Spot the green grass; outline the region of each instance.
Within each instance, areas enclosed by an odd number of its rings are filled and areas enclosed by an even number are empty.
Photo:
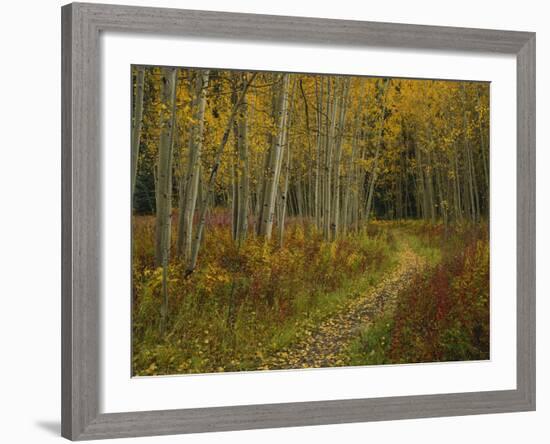
[[[406,235],[406,239],[408,243],[411,247],[413,251],[421,257],[426,260],[428,266],[434,266],[441,262],[442,256],[442,252],[440,247],[432,245],[428,245],[423,242],[421,238],[410,234]]]
[[[152,265],[151,220],[139,219],[134,227],[134,264],[133,279],[135,303],[133,309],[133,371],[135,375],[156,375],[254,370],[264,368],[269,358],[299,342],[325,320],[333,316],[352,299],[360,297],[384,279],[397,264],[399,251],[409,248],[426,260],[426,270],[433,270],[455,257],[466,246],[482,238],[487,228],[464,226],[446,229],[440,224],[433,225],[422,222],[374,222],[358,233],[353,233],[335,242],[325,242],[313,227],[296,223],[288,226],[284,248],[251,237],[237,250],[225,226],[209,230],[197,270],[190,279],[183,279],[184,264],[173,258],[169,268],[169,316],[166,335],[159,334],[161,271]],[[398,318],[387,312],[362,328],[350,347],[347,361],[352,365],[381,364],[430,360],[430,344],[423,344],[423,324],[431,321],[439,297],[439,286],[451,285],[451,280],[433,279],[431,272],[398,297]],[[465,326],[455,321],[441,326],[437,338],[444,345],[446,356],[463,357],[473,356],[472,335],[485,334],[483,311],[485,306],[481,303],[473,315],[478,317]],[[474,286],[481,287],[486,276],[474,268],[455,282],[464,287],[461,294],[465,294]],[[434,303],[424,304],[413,301],[420,288]],[[468,306],[450,314],[459,320],[470,314]],[[398,345],[400,356],[394,354]]]
[[[384,276],[397,264],[396,256],[387,257],[378,269],[377,269],[356,279],[350,279],[345,281],[340,289],[331,292],[318,295],[315,299],[315,304],[299,311],[299,315],[286,325],[276,331],[273,339],[271,353],[288,347],[294,342],[301,338],[304,332],[319,324],[340,310],[349,300],[354,299],[363,295],[379,283]],[[303,298],[303,296],[297,295],[297,299]]]
[[[489,250],[486,226],[460,228],[454,235],[435,239],[428,245],[418,236],[411,235],[409,226],[407,241],[416,252],[427,260],[426,270],[414,278],[412,284],[398,295],[395,311],[384,315],[363,327],[357,338],[349,346],[349,361],[351,365],[369,365],[445,361],[480,360],[489,358]],[[440,248],[434,247],[439,242]]]
[[[135,375],[147,375],[252,370],[260,369],[269,356],[299,340],[305,333],[336,312],[349,300],[360,296],[379,281],[396,263],[398,245],[389,230],[381,229],[375,223],[359,233],[353,233],[335,242],[326,242],[314,229],[295,224],[288,227],[284,248],[266,244],[252,237],[237,251],[225,227],[209,232],[198,269],[189,280],[182,279],[183,265],[174,258],[168,270],[170,307],[167,333],[161,336],[159,328],[161,270],[151,267],[150,227],[147,221],[139,220],[135,229],[134,273],[133,350],[133,370]],[[141,239],[139,234],[146,234],[148,239]]]
[[[393,318],[388,314],[377,320],[372,324],[364,326],[361,330],[358,337],[350,344],[349,353],[349,365],[355,366],[358,365],[373,365],[390,364],[389,352],[390,350],[393,325]]]

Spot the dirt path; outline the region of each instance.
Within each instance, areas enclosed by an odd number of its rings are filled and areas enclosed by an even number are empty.
[[[412,251],[412,249],[405,243],[403,248],[399,255],[399,263],[398,267],[365,295],[354,299],[344,304],[338,312],[313,330],[308,332],[290,349],[278,352],[270,361],[268,365],[270,369],[283,368],[309,368],[330,367],[346,365],[346,351],[351,341],[358,336],[360,329],[383,313],[392,309],[399,290],[407,286],[415,274],[419,272],[424,265],[423,259]]]

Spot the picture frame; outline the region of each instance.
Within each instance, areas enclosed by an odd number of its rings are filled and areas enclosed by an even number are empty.
[[[253,429],[506,412],[535,410],[535,94],[535,33],[308,18],[79,3],[73,3],[62,7],[62,436],[75,440]],[[268,41],[359,47],[363,46],[514,55],[517,62],[517,388],[512,390],[358,399],[115,413],[100,413],[100,360],[101,204],[100,109],[99,90],[101,50],[99,35],[105,31]]]

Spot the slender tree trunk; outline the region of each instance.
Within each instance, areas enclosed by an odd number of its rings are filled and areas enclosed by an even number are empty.
[[[278,106],[277,127],[277,133],[276,140],[268,169],[266,180],[266,189],[261,222],[260,220],[259,234],[269,241],[271,238],[276,198],[277,196],[278,182],[280,174],[281,156],[284,145],[284,137],[286,129],[286,118],[288,102],[289,75],[285,73],[281,77],[282,87],[282,92]]]
[[[238,197],[239,201],[238,228],[237,238],[240,243],[246,238],[248,230],[248,210],[250,197],[249,168],[248,137],[248,103],[245,96],[243,99],[238,118],[238,162],[237,175],[239,179]],[[243,86],[246,81],[246,75],[242,76]]]
[[[455,202],[455,215],[456,219],[460,222],[462,221],[462,199],[461,192],[459,171],[458,164],[458,155],[457,151],[458,151],[457,143],[455,141],[454,152],[454,168]]]
[[[255,234],[260,235],[261,220],[263,216],[263,203],[265,198],[266,180],[266,174],[270,161],[272,150],[272,142],[270,139],[268,143],[268,148],[263,157],[262,166],[258,173],[258,180],[256,196],[255,225]]]
[[[335,135],[336,119],[337,112],[336,99],[337,88],[339,83],[339,78],[335,79],[335,83],[333,88],[331,88],[330,77],[327,83],[327,119],[326,124],[327,128],[325,167],[324,222],[324,226],[323,231],[325,240],[330,240],[331,236],[331,207],[333,190],[332,189],[332,184],[333,152]],[[333,90],[331,95],[331,89]]]
[[[164,332],[167,319],[168,296],[167,283],[167,269],[169,260],[171,225],[172,155],[173,136],[175,123],[176,86],[177,70],[172,68],[164,68],[162,72],[162,101],[167,108],[163,111],[159,147],[157,201],[156,228],[156,264],[163,268],[163,278],[162,283],[163,303],[161,309],[161,331]]]
[[[376,149],[373,168],[369,185],[366,208],[366,218],[368,222],[368,218],[369,219],[372,206],[373,197],[374,189],[376,183],[378,172],[378,163],[381,145],[382,145],[383,133],[385,119],[386,103],[386,98],[389,87],[390,79],[386,79],[384,86],[383,97],[382,110],[379,122],[379,127],[377,137],[376,145]]]
[[[431,222],[434,223],[436,219],[435,206],[434,188],[433,181],[433,173],[434,169],[432,159],[431,146],[427,151],[427,163],[428,165],[425,174],[426,188],[428,193],[428,197],[430,216]]]
[[[289,185],[289,179],[291,167],[290,144],[289,144],[286,151],[285,174],[285,179],[283,187],[281,194],[281,201],[279,222],[278,226],[279,236],[279,245],[282,249],[284,242],[285,218],[287,206],[287,200]]]
[[[479,194],[478,190],[477,179],[473,157],[473,152],[472,152],[470,144],[468,144],[468,154],[470,174],[471,179],[472,183],[473,201],[474,205],[474,222],[478,222],[479,220],[480,211]]]
[[[335,143],[336,150],[334,164],[334,192],[332,208],[332,240],[336,239],[339,233],[340,204],[341,172],[342,145],[344,132],[346,111],[347,109],[347,101],[349,89],[349,78],[346,78],[343,82],[339,104],[338,131]]]
[[[174,123],[175,95],[176,69],[163,69],[162,76],[162,101],[166,108],[162,114],[162,120],[159,145],[159,155],[157,169],[156,238],[156,262],[157,266],[162,266],[164,258],[166,254],[166,248],[169,243],[170,226],[171,198],[172,142],[172,135]]]
[[[305,184],[304,197],[304,215],[311,216],[313,215],[313,211],[309,194],[311,192],[312,172],[313,165],[311,136],[310,123],[309,108],[307,98],[305,93],[302,79],[299,79],[299,85],[304,107],[304,118],[306,137],[308,149],[307,164],[307,180]]]
[[[489,190],[489,184],[490,178],[489,173],[489,169],[487,157],[488,150],[486,150],[486,145],[485,140],[485,136],[483,128],[481,113],[478,111],[478,126],[480,141],[480,147],[481,153],[482,163],[484,174],[486,189]],[[481,108],[482,104],[480,95],[478,93],[478,107]]]
[[[349,160],[349,163],[346,169],[346,175],[345,194],[343,202],[343,209],[342,213],[343,217],[344,231],[351,225],[352,220],[353,204],[350,202],[352,194],[357,195],[356,190],[352,190],[352,185],[356,180],[357,169],[355,165],[358,141],[360,134],[360,126],[363,106],[365,99],[365,82],[363,82],[359,94],[360,94],[354,121],[352,133],[352,148]]]
[[[194,124],[191,130],[189,145],[188,165],[187,172],[185,179],[180,181],[179,195],[179,211],[178,228],[177,253],[187,259],[190,257],[193,231],[193,221],[197,199],[198,187],[200,176],[200,168],[204,127],[204,117],[206,105],[207,91],[209,76],[209,71],[205,70],[197,74],[195,89],[195,101],[196,105],[193,115]]]
[[[419,206],[421,210],[421,217],[427,221],[428,215],[428,209],[429,205],[427,195],[427,189],[425,177],[425,166],[423,160],[423,155],[422,150],[414,140],[415,155],[415,159],[417,167],[417,190],[418,195],[417,199]]]
[[[268,150],[264,157],[264,163],[261,178],[261,190],[259,202],[259,209],[257,217],[257,227],[256,234],[259,236],[263,236],[262,230],[265,228],[263,222],[268,216],[267,212],[269,208],[265,205],[268,200],[267,189],[268,178],[274,174],[275,156],[276,137],[270,132],[268,135]],[[279,107],[282,96],[282,90],[277,90],[275,85],[273,86],[272,103],[272,117],[276,126],[278,125]]]
[[[199,250],[205,223],[205,218],[208,205],[208,200],[211,196],[217,175],[220,166],[223,153],[233,126],[236,115],[245,97],[250,85],[258,73],[253,73],[244,85],[236,104],[234,105],[221,141],[215,153],[215,158],[206,187],[203,198],[200,203],[199,210],[199,221],[196,229],[192,247],[192,253],[187,266],[185,274],[186,278],[190,276],[196,268]]]
[[[239,217],[240,213],[239,198],[239,186],[238,165],[237,167],[238,159],[236,158],[238,155],[238,140],[237,131],[235,131],[235,143],[236,147],[235,152],[231,159],[232,189],[232,195],[231,199],[232,209],[232,238],[235,242],[239,236]]]
[[[324,82],[321,76],[320,93],[318,90],[317,78],[315,83],[317,98],[317,148],[316,152],[315,175],[314,207],[315,208],[314,212],[317,228],[319,229],[321,225],[320,190],[320,173],[321,157],[322,135],[322,126],[323,102],[322,98],[323,94],[323,86]]]
[[[132,131],[131,156],[132,171],[131,172],[131,187],[132,199],[134,194],[137,172],[139,156],[141,132],[142,127],[143,113],[144,84],[145,72],[145,68],[141,67],[136,67],[136,84],[134,108],[134,115]]]

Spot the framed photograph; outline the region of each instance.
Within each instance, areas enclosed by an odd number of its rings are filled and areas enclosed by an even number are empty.
[[[62,435],[77,440],[535,410],[535,33],[76,3],[62,7]]]

